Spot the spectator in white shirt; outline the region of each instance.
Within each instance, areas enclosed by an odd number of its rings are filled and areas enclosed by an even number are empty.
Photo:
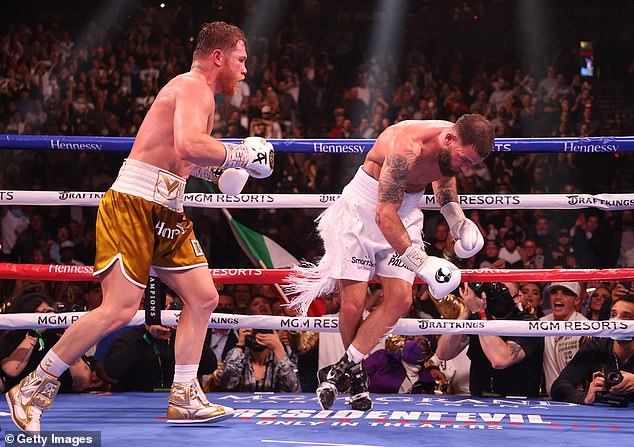
[[[545,379],[545,390],[550,396],[550,390],[553,383],[567,364],[572,359],[579,349],[581,336],[547,336],[545,339],[545,346],[543,360],[543,368]],[[580,291],[580,286],[578,282],[552,282],[548,288],[550,295],[551,305],[553,312],[541,318],[544,321],[563,321],[588,320],[583,315],[575,311],[575,307],[581,302]]]

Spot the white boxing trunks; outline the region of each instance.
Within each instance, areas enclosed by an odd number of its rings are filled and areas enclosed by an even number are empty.
[[[289,278],[289,285],[284,288],[289,294],[297,295],[290,305],[297,308],[305,315],[311,302],[317,297],[329,294],[336,288],[336,279],[346,279],[358,281],[368,281],[376,276],[399,278],[413,284],[416,275],[404,265],[398,255],[386,240],[375,222],[378,200],[378,181],[368,174],[360,167],[352,181],[344,188],[341,197],[316,219],[318,232],[323,241],[325,253],[318,265],[310,268],[296,268]],[[423,192],[412,194],[406,193],[398,213],[413,243],[422,245],[423,214],[419,207]]]

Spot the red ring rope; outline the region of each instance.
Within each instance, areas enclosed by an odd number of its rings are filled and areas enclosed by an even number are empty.
[[[468,269],[462,270],[462,280],[466,282],[480,281],[485,282],[501,281],[508,282],[539,282],[562,281],[604,281],[630,279],[634,279],[634,268],[616,268],[614,269],[520,269],[514,270],[492,269],[488,270],[480,269],[476,270]],[[0,263],[0,279],[32,279],[52,281],[97,281],[96,277],[92,276],[93,266],[82,266]],[[248,269],[226,268],[224,269],[210,269],[214,282],[218,284],[262,284],[283,283],[291,270],[287,269]],[[417,278],[416,283],[424,282]]]

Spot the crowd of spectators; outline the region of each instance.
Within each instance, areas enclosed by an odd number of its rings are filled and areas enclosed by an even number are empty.
[[[315,23],[320,3],[307,1],[289,7],[284,31],[249,29],[248,74],[235,97],[217,97],[213,136],[237,138],[256,135],[272,138],[376,138],[387,126],[406,119],[456,119],[464,113],[482,113],[493,122],[497,137],[598,136],[609,130],[604,127],[595,78],[582,78],[574,62],[576,47],[563,45],[541,64],[525,64],[491,48],[480,48],[473,54],[458,51],[451,55],[423,34],[409,33],[407,51],[370,56],[352,30],[327,30]],[[57,14],[9,21],[0,36],[0,134],[134,136],[161,86],[180,73],[188,71],[197,24],[191,10],[181,5],[162,8],[151,2],[142,2],[142,9],[116,12],[107,22]],[[426,212],[425,234],[429,253],[448,258],[465,268],[585,268],[634,267],[634,217],[631,211],[487,209],[468,213],[485,236],[486,246],[479,255],[467,260],[456,259],[446,223],[434,212]],[[517,194],[629,192],[634,161],[630,154],[495,154],[457,179],[460,194]],[[218,362],[201,369],[209,389],[312,391],[319,350],[318,337],[302,334],[211,331],[206,344]],[[0,206],[1,234],[0,260],[7,262],[78,265],[93,265],[95,208]],[[0,190],[105,191],[113,181],[124,155],[110,153],[1,151]],[[275,175],[263,181],[247,183],[246,193],[339,193],[362,160],[359,155],[277,154]],[[314,260],[322,251],[313,234],[315,210],[231,211],[239,221],[272,237],[298,259]],[[24,294],[38,293],[49,307],[29,311],[92,309],[100,303],[100,288],[80,283],[0,280],[1,310],[16,312]],[[212,267],[250,266],[217,209],[192,209],[187,212],[197,226],[197,234]],[[220,304],[224,313],[283,314],[271,286],[225,286]],[[590,319],[608,318],[610,301],[634,291],[627,282],[580,285],[574,310]],[[112,347],[145,348],[146,363],[169,356],[170,331],[147,327],[112,342]],[[102,363],[115,355],[104,349],[89,360],[94,374],[89,384],[83,375],[70,389],[83,390],[93,387],[127,387],[109,375],[124,377],[123,363],[105,370]],[[534,282],[519,285],[523,307],[539,318],[553,309],[548,288]],[[457,2],[448,18],[456,27],[492,12],[481,2],[475,2],[467,12],[466,2]],[[440,317],[424,291],[415,289],[411,316]],[[429,363],[426,371],[417,370],[426,391],[432,382],[443,383]],[[45,336],[23,333],[12,336],[12,345],[26,339],[31,349]],[[257,11],[256,3],[247,1],[233,7],[240,14]],[[206,185],[193,179],[188,185],[189,191],[209,192]],[[219,1],[211,3],[221,19],[232,20]],[[166,387],[163,360],[154,388]],[[429,13],[426,1],[410,12],[410,17]],[[335,314],[334,297],[323,297],[323,308]],[[398,363],[403,357],[383,351],[382,356]],[[433,38],[442,41],[442,31],[434,30]],[[13,348],[0,349],[9,358]],[[413,348],[420,340],[408,340]]]

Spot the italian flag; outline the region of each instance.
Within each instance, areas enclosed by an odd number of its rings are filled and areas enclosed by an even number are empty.
[[[256,267],[265,268],[287,268],[293,265],[299,265],[299,261],[282,247],[270,238],[251,229],[237,222],[226,209],[221,209],[228,221],[230,227],[240,246],[250,260]]]

